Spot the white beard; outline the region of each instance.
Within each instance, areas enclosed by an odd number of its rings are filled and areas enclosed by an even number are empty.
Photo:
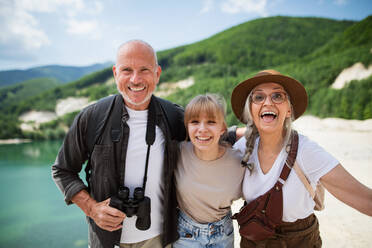
[[[141,105],[150,100],[150,99],[152,95],[153,94],[148,94],[143,101],[139,102],[135,102],[130,99],[130,97],[123,92],[118,89],[118,90],[124,99],[124,101],[132,105],[137,106]]]

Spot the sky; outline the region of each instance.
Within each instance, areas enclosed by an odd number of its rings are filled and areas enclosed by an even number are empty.
[[[321,17],[342,20],[352,20],[359,21],[372,14],[372,0],[177,0],[38,0],[0,0],[0,70],[23,69],[51,64],[81,66],[114,61],[117,48],[121,43],[133,39],[142,39],[150,44],[158,51],[196,42],[207,38],[236,25],[255,19],[278,15],[300,17]]]

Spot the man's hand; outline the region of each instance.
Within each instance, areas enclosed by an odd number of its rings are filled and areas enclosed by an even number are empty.
[[[73,196],[71,201],[81,208],[86,215],[93,219],[98,226],[103,229],[109,231],[114,231],[118,230],[122,228],[122,223],[126,216],[123,212],[109,206],[110,198],[98,203],[92,198],[86,190],[82,190]]]
[[[240,139],[242,137],[243,137],[247,128],[245,127],[238,127],[236,130],[236,141]]]
[[[90,216],[100,228],[101,228],[108,231],[115,231],[122,228],[122,223],[124,219],[126,216],[124,213],[117,209],[109,206],[110,198],[102,202],[97,203],[95,204],[91,207]]]

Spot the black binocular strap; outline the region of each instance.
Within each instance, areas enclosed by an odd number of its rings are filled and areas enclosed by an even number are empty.
[[[148,166],[150,151],[150,146],[154,143],[156,135],[155,125],[156,123],[156,110],[155,106],[154,97],[152,97],[149,105],[148,112],[148,117],[146,135],[146,142],[148,146],[146,157],[145,168],[145,172],[143,181],[143,185],[142,187],[144,191],[145,191],[147,179]]]
[[[148,117],[146,131],[146,138],[147,150],[145,166],[145,172],[143,180],[143,184],[142,188],[145,190],[147,180],[148,164],[149,163],[150,147],[154,143],[156,136],[155,130],[156,120],[156,109],[154,99],[152,96],[149,106],[148,111]],[[116,143],[120,141],[121,137],[121,124],[122,120],[121,115],[122,113],[120,108],[115,105],[113,111],[114,117],[119,116],[121,118],[114,118],[111,129],[111,136],[112,142]],[[125,186],[125,177],[124,179],[125,171],[125,164],[120,176],[120,185],[121,187]],[[118,165],[118,161],[116,161],[116,165]],[[114,149],[115,153],[117,149]],[[116,154],[114,155],[116,160]]]

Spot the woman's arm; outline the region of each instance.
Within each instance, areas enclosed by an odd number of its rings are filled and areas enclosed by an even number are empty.
[[[361,212],[367,215],[372,216],[372,189],[364,185],[357,180],[348,172],[344,168],[341,164],[339,164],[326,174],[320,178],[320,181],[329,192],[338,199],[344,203]]]

